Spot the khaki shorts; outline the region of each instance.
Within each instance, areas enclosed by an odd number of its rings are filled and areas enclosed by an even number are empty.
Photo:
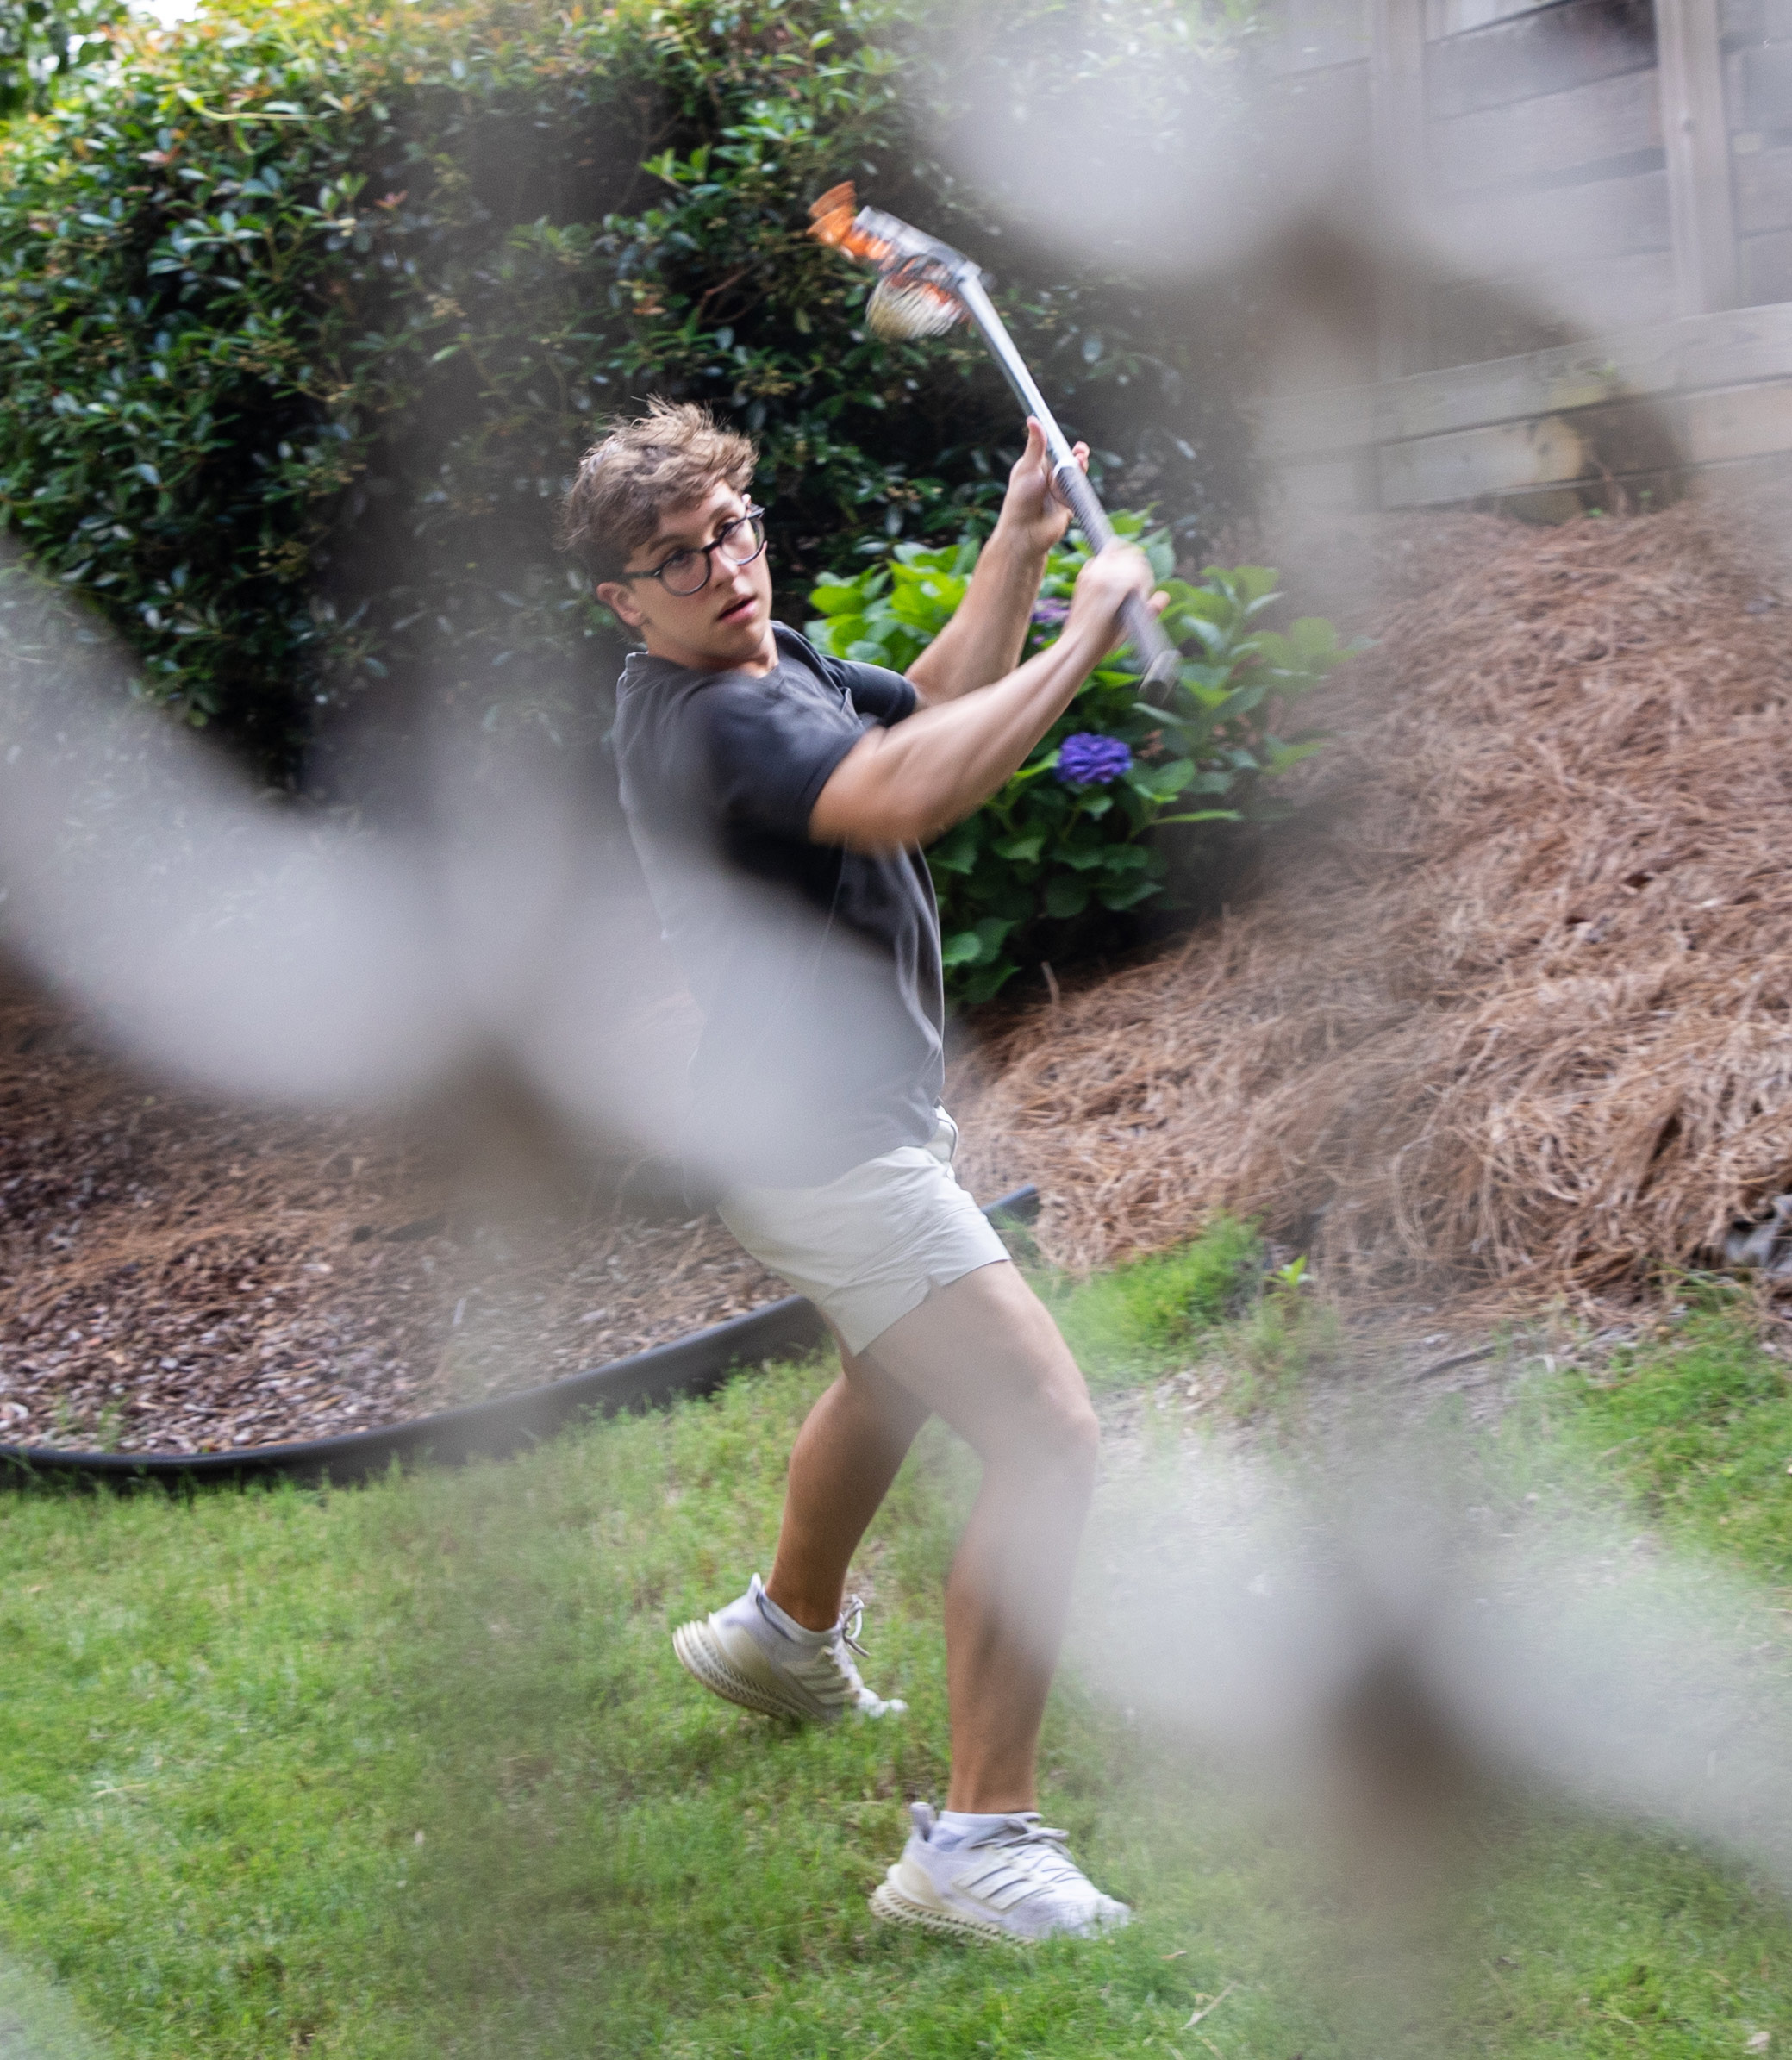
[[[817,1305],[855,1356],[937,1289],[1009,1257],[999,1237],[951,1170],[958,1130],[942,1108],[933,1136],[926,1145],[902,1147],[854,1167],[831,1183],[812,1189],[737,1187],[725,1193],[718,1205],[721,1219],[746,1251]]]

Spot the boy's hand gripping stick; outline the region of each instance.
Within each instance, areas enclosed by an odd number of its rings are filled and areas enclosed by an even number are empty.
[[[903,341],[940,334],[967,316],[979,331],[1026,412],[1040,421],[1052,455],[1056,488],[1094,550],[1114,540],[1113,528],[1065,435],[983,288],[978,267],[963,253],[895,217],[867,207],[853,214],[854,190],[849,183],[831,190],[811,206],[812,234],[872,266],[880,275],[867,307],[867,323],[877,334]],[[1121,621],[1143,666],[1146,688],[1164,687],[1177,677],[1181,657],[1142,598],[1130,595],[1121,607]]]

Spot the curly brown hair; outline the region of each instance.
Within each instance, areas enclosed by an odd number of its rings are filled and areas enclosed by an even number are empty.
[[[650,399],[646,415],[612,422],[602,440],[585,452],[564,505],[559,541],[597,581],[619,577],[631,555],[655,535],[663,511],[702,499],[719,480],[744,493],[757,465],[758,449],[751,437],[725,427],[701,403]]]

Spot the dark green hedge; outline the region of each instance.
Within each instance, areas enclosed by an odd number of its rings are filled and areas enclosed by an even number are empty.
[[[126,0],[0,0],[0,115],[9,115],[28,108],[43,109],[74,72],[103,64],[109,56],[112,31],[128,14]]]
[[[596,419],[652,390],[709,399],[759,434],[786,613],[818,573],[851,569],[861,538],[958,533],[967,508],[991,502],[1018,437],[1011,402],[971,339],[893,352],[859,327],[865,282],[803,234],[808,200],[840,177],[997,264],[1007,311],[1069,424],[1096,444],[1115,498],[1153,503],[1191,550],[1244,503],[1245,433],[1228,399],[1243,318],[1224,296],[1186,302],[1004,245],[932,158],[909,109],[952,110],[941,35],[956,12],[931,0],[727,0],[563,12],[546,5],[360,13],[297,0],[128,42],[109,75],[72,79],[47,115],[20,118],[0,142],[0,495],[11,530],[44,568],[97,602],[140,652],[147,691],[233,737],[278,776],[295,775],[322,708],[378,693],[396,704],[421,686],[540,717],[588,700],[609,658],[601,612],[578,595],[551,540],[559,495]],[[1108,13],[1051,0],[987,0],[983,49],[1026,53],[1029,93],[1040,94],[1038,27],[1094,24],[1058,69],[1112,60],[1121,39],[1164,41],[1157,119],[1185,120],[1201,68],[1171,64],[1193,9],[1147,1]]]

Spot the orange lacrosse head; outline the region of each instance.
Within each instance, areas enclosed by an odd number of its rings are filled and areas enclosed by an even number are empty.
[[[888,340],[909,340],[940,334],[963,317],[964,309],[954,293],[932,276],[938,268],[865,228],[856,215],[856,191],[852,182],[844,182],[829,190],[810,205],[811,233],[818,240],[871,266],[881,275],[866,309],[868,327]]]
[[[837,184],[817,198],[809,207],[810,234],[831,247],[846,248],[856,209],[856,192],[852,181]]]
[[[810,205],[811,234],[819,240],[883,272],[899,260],[900,254],[892,245],[856,226],[856,191],[852,182],[843,182],[826,192]]]

